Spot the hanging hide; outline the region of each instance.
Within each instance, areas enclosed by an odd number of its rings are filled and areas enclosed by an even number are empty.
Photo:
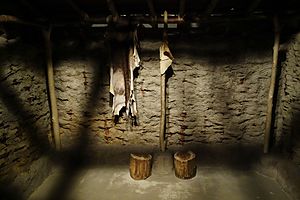
[[[123,107],[126,107],[126,80],[129,80],[127,76],[126,76],[128,68],[127,65],[127,49],[124,44],[124,43],[115,42],[111,42],[111,56],[110,77],[110,92],[113,96],[113,102],[112,109],[113,115],[119,115],[120,112]]]
[[[131,46],[126,40],[122,42],[118,41],[111,42],[111,55],[110,78],[110,92],[113,96],[113,100],[112,111],[114,116],[120,115],[120,111],[124,108],[126,109],[126,114],[134,117],[137,115],[136,100],[134,94],[134,83],[133,78],[134,80],[133,72],[136,67],[139,67],[140,59],[138,55],[137,48],[137,40],[135,35],[133,41]],[[136,35],[136,33],[133,34]]]
[[[160,73],[163,74],[165,73],[167,69],[171,66],[172,62],[172,61],[174,58],[172,55],[168,46],[168,44],[165,40],[160,47]]]
[[[135,30],[133,33],[133,45],[130,46],[129,53],[129,61],[130,79],[130,96],[127,107],[127,115],[131,115],[133,117],[137,116],[137,109],[135,96],[134,91],[134,70],[140,66],[140,60],[137,49],[138,43],[137,37],[137,33]]]

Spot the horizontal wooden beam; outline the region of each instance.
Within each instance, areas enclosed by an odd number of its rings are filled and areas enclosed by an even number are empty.
[[[32,22],[25,21],[18,18],[14,16],[10,15],[0,15],[0,23],[17,23],[21,24],[35,27],[40,28],[46,28],[46,27],[40,24],[39,24]]]
[[[183,19],[177,16],[169,16],[168,19],[168,23],[171,24],[194,23],[192,22],[204,24],[205,23],[227,23],[232,22],[249,21],[262,20],[271,19],[267,16],[261,15],[255,15],[251,16],[238,17],[220,16],[211,17],[203,16],[198,16],[186,19]],[[158,16],[153,22],[153,18],[150,16],[143,16],[125,17],[121,17],[121,16],[116,20],[111,15],[107,17],[102,17],[96,18],[90,17],[87,21],[86,19],[85,24],[104,24],[115,23],[121,26],[126,26],[132,24],[132,25],[137,24],[147,24],[160,23],[164,23],[164,19],[162,16]],[[63,21],[65,22],[52,23],[53,27],[74,26],[81,26],[83,22],[77,21]]]
[[[54,27],[73,26],[78,26],[96,24],[105,24],[114,23],[121,26],[134,25],[139,24],[143,24],[164,23],[164,19],[162,16],[158,16],[154,19],[150,16],[133,16],[127,17],[119,16],[118,18],[114,18],[111,14],[107,17],[98,17],[100,18],[90,17],[84,20],[80,20],[60,21],[51,23]],[[167,23],[175,24],[190,23],[222,23],[243,21],[247,21],[262,20],[269,19],[269,17],[264,15],[256,15],[240,17],[235,17],[223,15],[221,16],[216,16],[212,17],[204,16],[200,16],[190,17],[186,19],[176,16],[169,16]],[[17,23],[35,27],[44,29],[48,28],[45,25],[26,21],[10,15],[0,15],[0,23]],[[300,20],[300,16],[295,17]]]

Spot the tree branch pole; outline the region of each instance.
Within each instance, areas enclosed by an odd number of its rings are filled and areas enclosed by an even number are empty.
[[[280,39],[280,29],[278,19],[276,15],[273,20],[274,24],[274,36],[273,57],[272,68],[270,85],[268,99],[267,105],[266,122],[265,130],[264,147],[264,153],[268,153],[269,151],[270,144],[271,128],[272,123],[273,105],[273,99],[276,81],[277,66],[278,60],[278,55]]]
[[[43,34],[45,41],[46,58],[47,70],[47,77],[48,85],[47,83],[50,100],[49,98],[51,116],[52,132],[55,144],[56,149],[59,150],[61,149],[61,145],[59,129],[58,112],[56,99],[55,88],[54,74],[53,67],[52,57],[51,36],[51,29],[49,30],[43,30]]]
[[[161,113],[160,132],[160,148],[162,152],[165,152],[166,148],[165,134],[166,124],[166,73],[162,73],[164,74],[161,74]],[[168,16],[167,15],[167,11],[165,11],[164,14],[164,25],[163,40],[164,42],[167,41],[167,25],[168,19],[167,21]]]

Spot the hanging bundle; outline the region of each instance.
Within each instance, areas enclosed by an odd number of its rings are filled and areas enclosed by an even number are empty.
[[[126,74],[125,74],[127,69],[126,54],[126,48],[125,48],[123,43],[115,42],[111,42],[111,56],[110,77],[110,92],[113,96],[113,102],[112,109],[113,115],[119,115],[120,112],[122,108],[126,106]]]
[[[130,79],[130,93],[128,102],[126,112],[128,116],[136,117],[137,115],[137,111],[136,100],[134,92],[134,70],[140,66],[140,60],[137,49],[138,43],[137,33],[136,29],[133,33],[133,45],[130,45],[129,52],[129,61]]]
[[[160,49],[160,70],[162,76],[171,65],[174,58],[168,46],[167,35],[167,24],[168,20],[167,11],[165,11],[164,14],[164,26],[163,41],[161,45],[159,51]]]
[[[111,48],[111,55],[110,78],[110,92],[113,96],[112,112],[114,116],[119,116],[122,109],[125,109],[127,116],[135,117],[137,114],[136,101],[134,93],[134,71],[140,64],[140,60],[137,49],[138,41],[137,37],[137,33],[135,30],[130,37],[123,37],[127,39],[120,41],[113,40],[110,42]]]

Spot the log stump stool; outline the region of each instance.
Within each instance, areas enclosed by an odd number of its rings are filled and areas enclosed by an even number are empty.
[[[130,175],[133,179],[138,180],[143,180],[147,178],[151,175],[152,160],[152,156],[149,154],[130,154]]]
[[[175,176],[181,179],[189,179],[195,177],[197,168],[196,165],[196,154],[191,151],[187,151],[189,152],[176,152],[174,155],[174,162],[175,172]]]

